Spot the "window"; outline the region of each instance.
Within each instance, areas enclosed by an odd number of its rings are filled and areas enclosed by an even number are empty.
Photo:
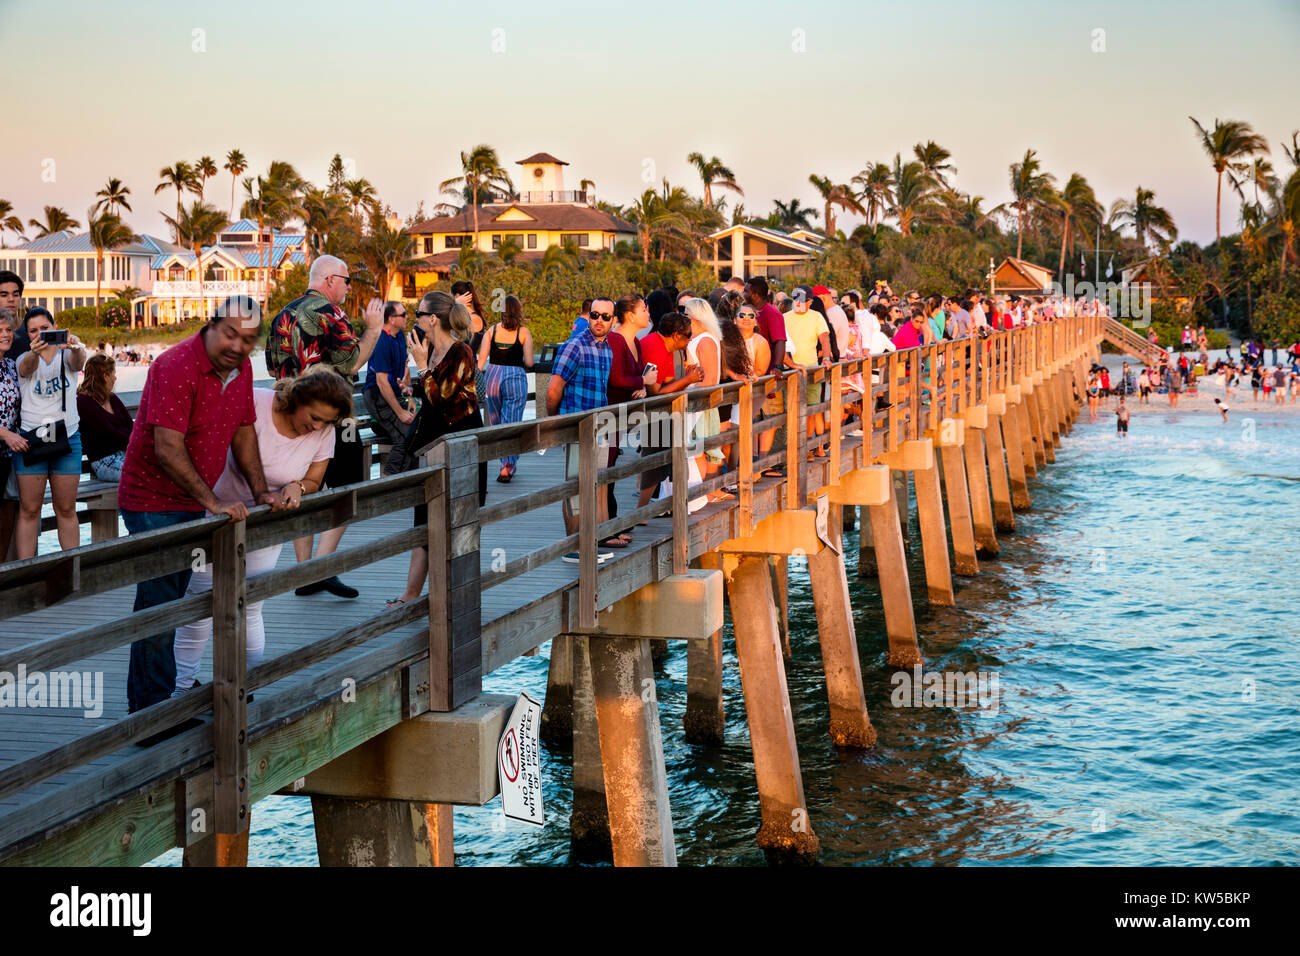
[[[41,258],[42,268],[42,281],[47,282],[51,281],[51,271],[50,264],[51,260],[48,258]]]
[[[526,239],[528,249],[532,250],[537,248],[538,238],[537,234],[528,234]]]
[[[497,250],[500,248],[502,237],[500,234],[493,234],[491,238],[491,246],[493,250]]]
[[[425,237],[423,240],[423,251],[425,255],[433,253],[433,237]]]
[[[561,234],[561,244],[568,242],[572,242],[581,247],[587,247],[589,244],[589,233],[578,233],[576,234]]]
[[[444,245],[446,249],[461,248],[465,244],[466,236],[460,235],[447,235],[444,239]]]
[[[52,258],[52,267],[53,281],[57,282],[60,281],[60,260],[56,258]]]

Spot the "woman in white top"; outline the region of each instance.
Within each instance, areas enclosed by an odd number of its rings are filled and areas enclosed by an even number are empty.
[[[77,375],[87,360],[87,350],[76,336],[65,330],[66,341],[58,344],[45,341],[42,334],[55,331],[54,319],[48,311],[37,306],[26,313],[25,324],[32,350],[21,356],[17,364],[21,398],[20,434],[27,443],[27,450],[12,456],[17,477],[20,501],[15,541],[18,560],[35,557],[47,478],[50,486],[60,548],[67,551],[80,545],[80,530],[76,512],[76,493],[82,469],[82,452],[75,389]],[[50,454],[56,446],[62,449],[58,454]]]
[[[698,387],[707,388],[718,385],[722,376],[722,363],[721,330],[712,309],[707,300],[700,298],[691,298],[683,306],[684,313],[691,319],[693,336],[687,347],[689,362],[700,366],[705,377]],[[721,433],[720,415],[717,407],[705,411],[688,414],[687,433],[700,443]],[[692,480],[697,481],[710,477],[725,461],[721,448],[716,448],[692,457]],[[735,497],[719,489],[708,494],[707,502]],[[698,499],[690,503],[694,511],[705,503]]]
[[[273,390],[258,387],[253,391],[256,416],[255,426],[267,487],[280,495],[286,507],[297,508],[303,495],[319,490],[334,450],[335,434],[334,423],[352,413],[351,389],[344,379],[328,368],[319,367],[299,377],[278,382]],[[195,685],[200,661],[213,628],[210,618],[177,628],[175,636],[176,682],[174,693],[183,693]],[[251,510],[257,504],[232,454],[228,454],[226,467],[212,490],[221,501],[240,500]],[[246,608],[246,667],[261,661],[266,640],[261,601]],[[274,569],[283,545],[278,544],[246,554],[247,577]],[[212,570],[206,566],[192,575],[188,594],[212,589]]]

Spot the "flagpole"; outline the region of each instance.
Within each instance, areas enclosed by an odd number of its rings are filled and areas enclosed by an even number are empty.
[[[1096,235],[1095,269],[1095,275],[1099,280],[1100,275],[1099,266],[1100,244],[1100,224],[1098,223]]]

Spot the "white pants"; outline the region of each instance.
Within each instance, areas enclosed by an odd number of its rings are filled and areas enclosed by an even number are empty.
[[[212,619],[208,618],[176,628],[174,645],[176,664],[176,694],[193,688],[204,650],[212,634]],[[265,642],[265,632],[262,610],[263,602],[256,602],[246,607],[246,666],[251,667],[262,660]],[[246,556],[246,578],[274,569],[283,546],[279,544],[264,549],[248,552]],[[193,594],[211,590],[213,577],[210,565],[193,573],[187,594]]]

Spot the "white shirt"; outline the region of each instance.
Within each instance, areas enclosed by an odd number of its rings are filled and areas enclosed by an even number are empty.
[[[254,388],[253,395],[256,417],[254,425],[267,488],[274,491],[293,481],[302,479],[313,462],[331,459],[334,453],[335,428],[328,427],[294,438],[285,437],[275,427],[272,411],[275,391],[264,388]],[[249,507],[253,507],[255,502],[244,476],[237,464],[232,451],[228,453],[226,466],[213,488],[213,493],[222,501],[239,500]]]
[[[67,352],[61,350],[49,361],[43,361],[37,358],[37,365],[30,377],[20,377],[21,413],[20,428],[30,430],[52,422],[63,420],[69,437],[78,431],[79,417],[74,389],[77,373],[67,367]],[[60,355],[64,362],[62,377],[60,373]],[[66,410],[64,399],[66,392]]]
[[[987,327],[989,323],[985,314],[982,308],[982,304],[975,303],[969,313],[973,321],[974,327]]]
[[[844,358],[849,345],[850,338],[849,323],[847,315],[839,305],[832,305],[826,309],[826,319],[835,337],[837,348],[842,360]]]

